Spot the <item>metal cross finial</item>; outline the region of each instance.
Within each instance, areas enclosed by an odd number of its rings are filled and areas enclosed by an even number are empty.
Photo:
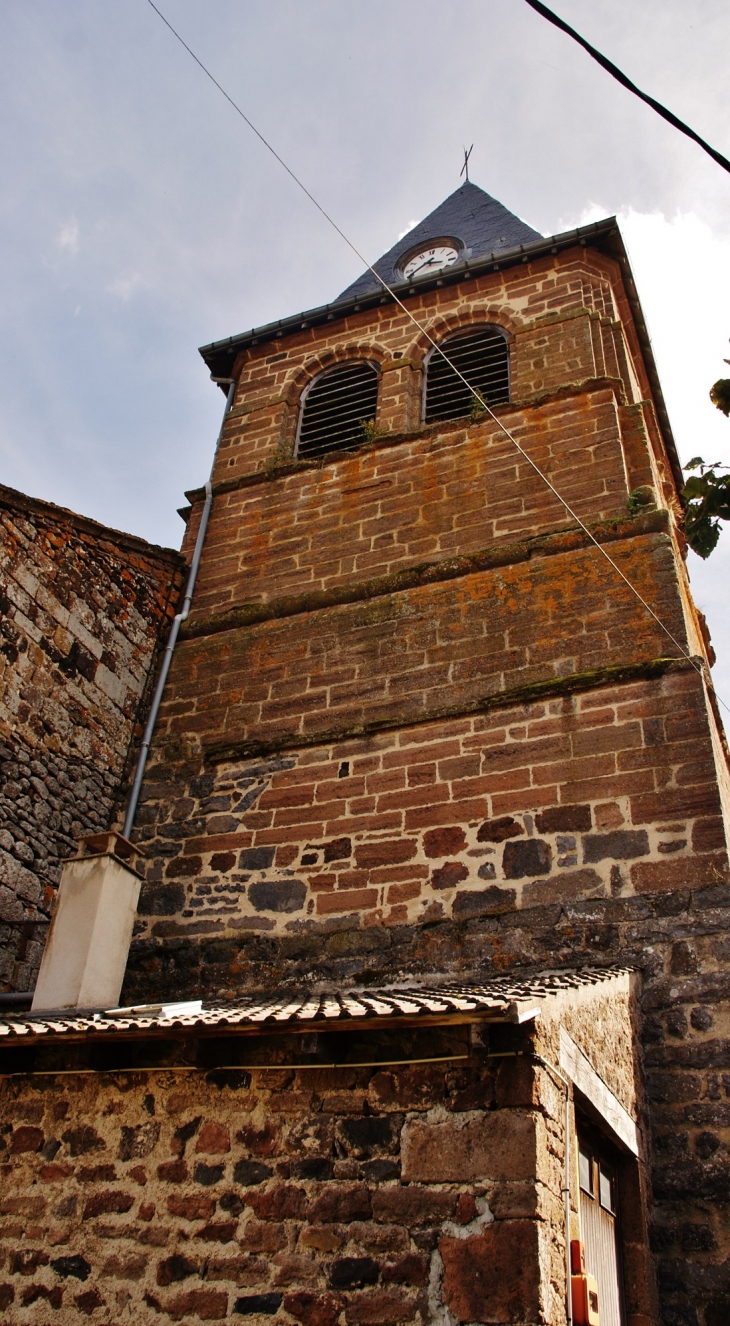
[[[460,175],[465,175],[466,179],[466,182],[469,182],[469,171],[468,166],[469,158],[473,149],[474,144],[472,144],[468,150],[464,147],[464,163]]]

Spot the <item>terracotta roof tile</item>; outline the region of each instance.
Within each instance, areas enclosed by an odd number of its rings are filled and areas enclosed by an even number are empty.
[[[140,1006],[95,1012],[54,1012],[0,1016],[0,1042],[59,1039],[81,1035],[97,1038],[169,1029],[186,1030],[194,1034],[216,1029],[285,1026],[294,1028],[307,1025],[368,1019],[413,1018],[461,1015],[472,1012],[479,1015],[507,1016],[511,1005],[603,982],[629,970],[625,968],[587,968],[573,971],[544,972],[537,975],[423,985],[395,986],[364,990],[305,991],[286,1000],[262,999],[201,1007],[200,1001],[164,1005]]]

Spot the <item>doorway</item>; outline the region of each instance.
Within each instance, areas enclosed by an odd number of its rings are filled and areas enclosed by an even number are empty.
[[[597,1282],[601,1326],[625,1326],[619,1230],[618,1187],[618,1156],[615,1150],[597,1131],[578,1125],[578,1138],[581,1240],[584,1248],[586,1270]]]

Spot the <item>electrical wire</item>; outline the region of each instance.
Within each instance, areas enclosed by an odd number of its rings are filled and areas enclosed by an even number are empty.
[[[641,90],[612,62],[604,56],[573,28],[539,0],[524,0],[530,7],[552,24],[575,40],[589,55],[623,86],[648,105],[675,128],[694,141],[725,170],[730,172],[730,160],[715,149],[685,123],[676,116],[661,103]]]
[[[493,413],[480,394],[468,381],[430,334],[384,279],[359,251],[355,245],[223,87],[188,45],[152,0],[148,0],[149,4],[183,47],[261,142],[347,245],[435,350],[463,382],[477,402],[557,499],[583,532],[679,651],[682,658],[690,662],[716,696],[717,700],[730,714],[730,708],[717,693],[708,674],[709,670],[704,668],[675,637],[565,499],[499,418]]]

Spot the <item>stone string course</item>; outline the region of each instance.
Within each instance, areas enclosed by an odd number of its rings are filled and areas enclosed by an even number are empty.
[[[74,853],[78,835],[108,828],[118,805],[121,781],[163,624],[174,612],[183,568],[179,555],[110,530],[67,511],[0,486],[0,981],[6,989],[33,989],[50,909],[64,858]]]

